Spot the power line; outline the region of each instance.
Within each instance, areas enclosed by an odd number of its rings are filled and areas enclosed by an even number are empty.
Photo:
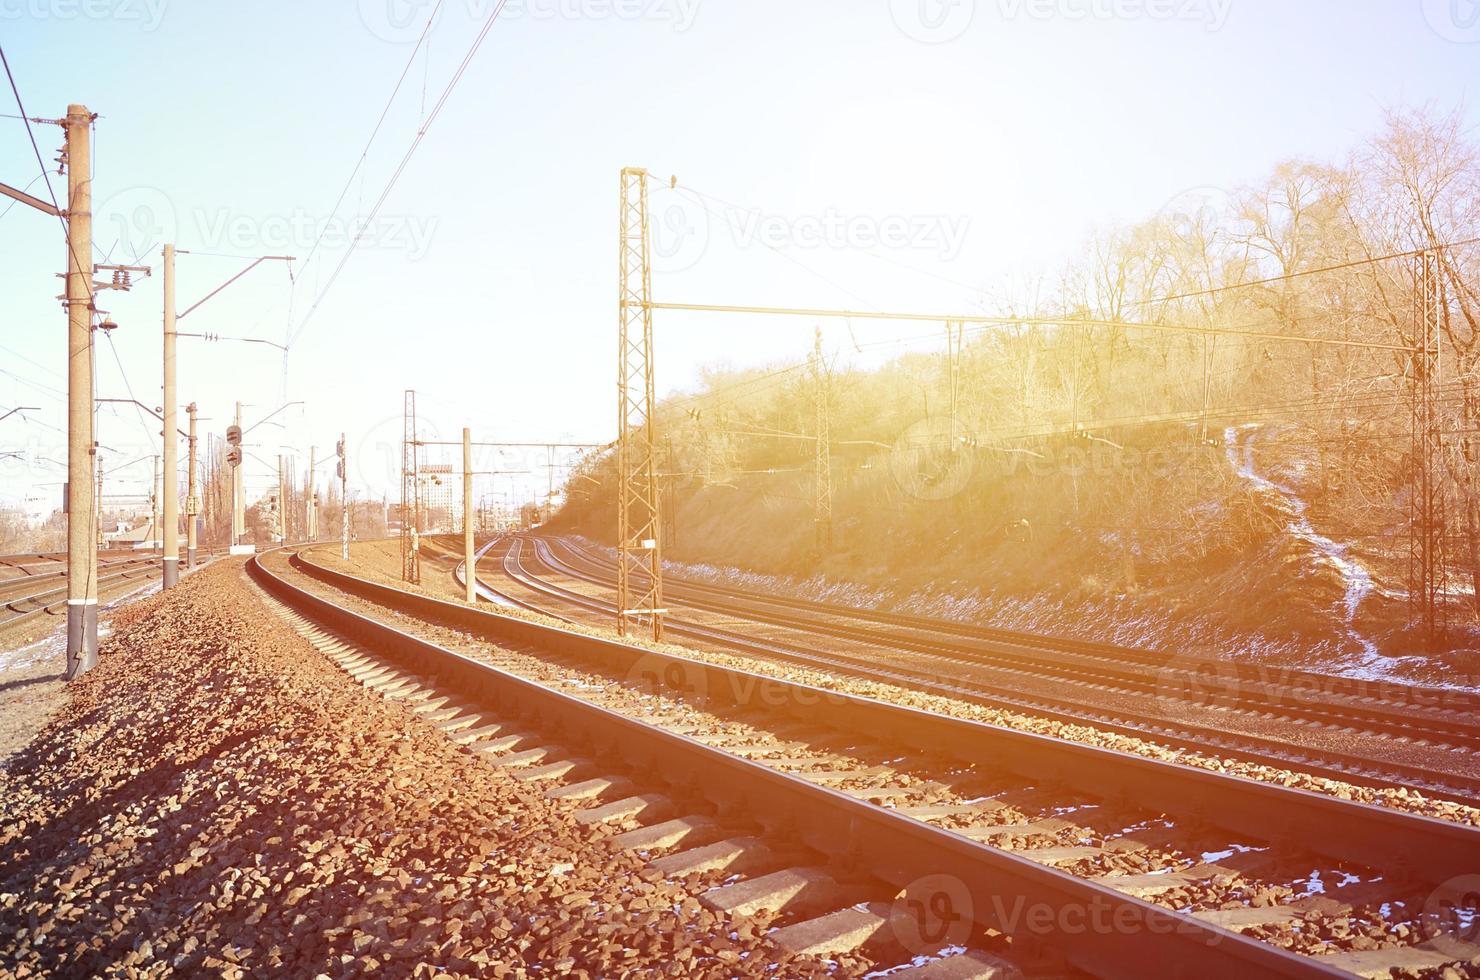
[[[48,170],[40,153],[32,125],[32,118],[25,113],[23,102],[2,45],[0,45],[0,62],[3,66],[26,128],[28,137],[40,170],[40,176],[45,181],[49,197],[54,208],[59,214],[58,219],[64,235],[67,235],[67,220],[60,216],[61,209],[50,181]]]
[[[66,402],[67,394],[57,389],[31,381],[0,366],[0,373],[5,375],[22,384],[41,392],[49,397]]]
[[[296,330],[289,337],[287,346],[292,347],[302,334],[332,287],[360,242],[366,228],[373,223],[421,142],[436,120],[451,94],[497,20],[507,1],[498,0],[498,2],[421,127],[343,256]]]
[[[145,431],[147,443],[152,443],[154,437],[144,417],[142,405],[138,400],[134,392],[112,338],[111,333],[104,332],[126,390],[133,401],[138,422]],[[160,438],[166,438],[173,434],[165,433]]]
[[[351,185],[367,159],[368,153],[383,125],[392,105],[414,62],[416,56],[424,44],[442,5],[442,0],[438,0],[435,5],[378,119],[355,165],[345,183],[329,215],[331,219],[336,215]],[[323,239],[328,227],[328,222],[313,243],[303,262],[302,268],[306,268]]]
[[[800,260],[765,241],[758,239],[762,245],[827,284],[862,303],[871,309],[877,309],[874,305],[862,297],[837,283]],[[722,212],[718,214],[705,203],[706,200],[712,200],[735,210],[745,210],[734,204],[711,195],[707,195],[684,183],[681,188],[692,194],[706,213],[717,216],[733,230],[740,231],[730,217]]]
[[[29,192],[30,188],[39,180],[46,176],[44,172],[33,178],[22,188],[23,192]],[[20,203],[19,199],[11,201],[4,211],[0,211],[0,219],[3,219],[16,205]]]
[[[1480,243],[1480,237],[1454,242],[1428,246],[1421,248],[1368,257],[1334,265],[1290,273],[1268,278],[1168,296],[1149,298],[1126,304],[1133,307],[1212,295],[1234,290],[1272,284],[1325,273],[1339,271],[1401,258],[1412,258],[1433,251],[1463,247]]]
[[[4,345],[0,345],[0,351],[3,351],[19,359],[23,360],[57,378],[62,380],[62,375],[54,370]]]

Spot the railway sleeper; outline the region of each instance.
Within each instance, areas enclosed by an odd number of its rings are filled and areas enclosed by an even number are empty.
[[[1180,827],[1141,825],[1105,832],[1094,828],[1120,809],[1146,812],[1131,801],[1086,801],[1065,808],[1062,785],[985,786],[973,794],[962,780],[987,780],[986,775],[914,757],[903,757],[930,773],[952,772],[953,779],[920,779],[884,768],[857,739],[807,726],[807,740],[798,744],[796,728],[774,725],[769,732],[743,731],[729,719],[694,723],[711,705],[701,705],[685,724],[689,737],[769,766],[802,767],[822,773],[833,791],[886,806],[969,837],[975,828],[950,825],[989,817],[995,821],[982,832],[990,840],[1006,837],[1004,848],[1028,859],[1055,866],[1071,865],[1075,874],[1135,897],[1162,895],[1179,888],[1236,881],[1253,889],[1280,878],[1272,873],[1267,882],[1248,882],[1243,876],[1276,871],[1275,849],[1233,845],[1227,858],[1212,859],[1196,842],[1193,818]],[[684,818],[674,797],[659,794],[637,795],[637,786],[602,786],[581,797],[583,822],[618,826],[617,843],[647,852],[654,863],[671,856],[657,853],[680,845],[700,852],[656,867],[685,875],[729,873],[725,855],[754,862],[705,895],[705,903],[715,908],[753,908],[779,913],[779,930],[826,917],[841,933],[872,935],[858,915],[839,915],[862,904],[899,898],[878,882],[856,882],[817,861],[818,855],[789,855],[784,865],[755,876],[767,866],[762,851],[743,848],[713,820],[700,813]],[[1190,917],[1239,931],[1296,920],[1308,913],[1341,917],[1352,910],[1337,903],[1328,908],[1302,900],[1273,905],[1192,912]],[[1161,856],[1154,873],[1132,874],[1097,867],[1120,856],[1155,851],[1169,843],[1179,844],[1182,853]],[[450,703],[433,682],[402,675],[378,679],[431,704],[426,714]],[[1361,963],[1385,961],[1400,966],[1420,947],[1391,946],[1375,950]],[[919,963],[896,976],[958,968],[968,963],[957,955]],[[821,743],[850,750],[845,757],[803,756],[801,749],[817,750]],[[747,904],[749,895],[763,892],[773,904]],[[551,778],[575,786],[574,770]],[[1069,812],[1091,817],[1086,823],[1061,819]],[[656,716],[681,720],[685,712],[664,710]],[[602,685],[580,684],[599,697]],[[1226,848],[1226,841],[1213,839],[1215,850]],[[877,779],[882,785],[848,785]],[[1189,855],[1204,857],[1179,867]],[[540,744],[548,755],[561,750]],[[589,674],[589,664],[573,668]],[[839,889],[827,901],[828,887]],[[465,743],[477,749],[477,739]]]
[[[760,836],[726,836],[723,825],[704,813],[678,816],[675,801],[664,793],[639,793],[629,778],[618,775],[589,775],[598,769],[592,760],[570,757],[565,749],[529,730],[510,731],[510,722],[439,688],[435,680],[416,676],[283,607],[286,617],[296,630],[366,689],[405,704],[413,714],[492,765],[508,769],[514,778],[555,783],[543,795],[575,805],[574,819],[587,826],[614,825],[622,829],[613,839],[618,846],[650,856],[649,867],[666,878],[703,881],[721,874],[726,880],[700,893],[699,900],[711,909],[733,915],[777,914],[782,924],[769,932],[776,944],[794,954],[833,955],[875,946],[897,957],[905,954],[890,930],[891,897],[879,882],[843,881],[827,868],[812,864],[819,855],[795,846],[778,847]],[[912,956],[890,975],[908,980],[944,980],[1021,977],[1025,974],[1009,960],[984,951],[943,948]],[[838,777],[877,774],[867,769],[833,774]]]

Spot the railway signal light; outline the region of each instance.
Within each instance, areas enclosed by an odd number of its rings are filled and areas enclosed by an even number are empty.
[[[240,447],[242,438],[242,431],[239,425],[233,424],[227,427],[226,438],[229,445],[226,458],[229,465],[233,467],[239,466],[242,461],[242,451]]]

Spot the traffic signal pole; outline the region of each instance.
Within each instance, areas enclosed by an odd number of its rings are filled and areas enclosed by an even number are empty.
[[[90,130],[93,117],[84,105],[71,104],[64,122],[68,180],[66,305],[68,313],[68,479],[67,488],[68,542],[66,679],[72,679],[96,666],[98,589],[96,537],[93,529],[96,450],[93,423],[93,291]]]
[[[166,589],[174,588],[178,581],[179,563],[178,446],[176,428],[176,325],[174,268],[175,264],[175,249],[173,244],[164,244],[163,249],[163,279],[164,301],[163,324],[163,522],[162,586]]]

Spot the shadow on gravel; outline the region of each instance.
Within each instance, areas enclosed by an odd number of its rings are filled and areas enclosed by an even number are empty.
[[[60,670],[54,673],[31,677],[18,680],[0,683],[0,693],[29,686],[63,679],[65,672]]]
[[[6,860],[0,860],[0,881],[8,878],[25,868],[29,877],[38,878],[58,870],[54,865],[60,860],[63,866],[76,866],[80,854],[67,855],[68,850],[87,850],[75,840],[86,831],[95,830],[102,818],[125,812],[134,804],[156,802],[162,797],[169,796],[184,770],[208,768],[243,745],[262,737],[269,729],[265,726],[230,736],[210,751],[183,761],[163,760],[116,785],[110,792],[89,800],[86,787],[75,784],[68,787],[70,795],[79,798],[79,803],[30,828],[31,832],[11,842]],[[13,758],[8,769],[13,776],[20,776],[49,764],[59,748],[43,738]],[[50,842],[54,846],[27,852],[27,843],[39,837]],[[103,738],[94,747],[94,751],[107,752],[109,739]]]

